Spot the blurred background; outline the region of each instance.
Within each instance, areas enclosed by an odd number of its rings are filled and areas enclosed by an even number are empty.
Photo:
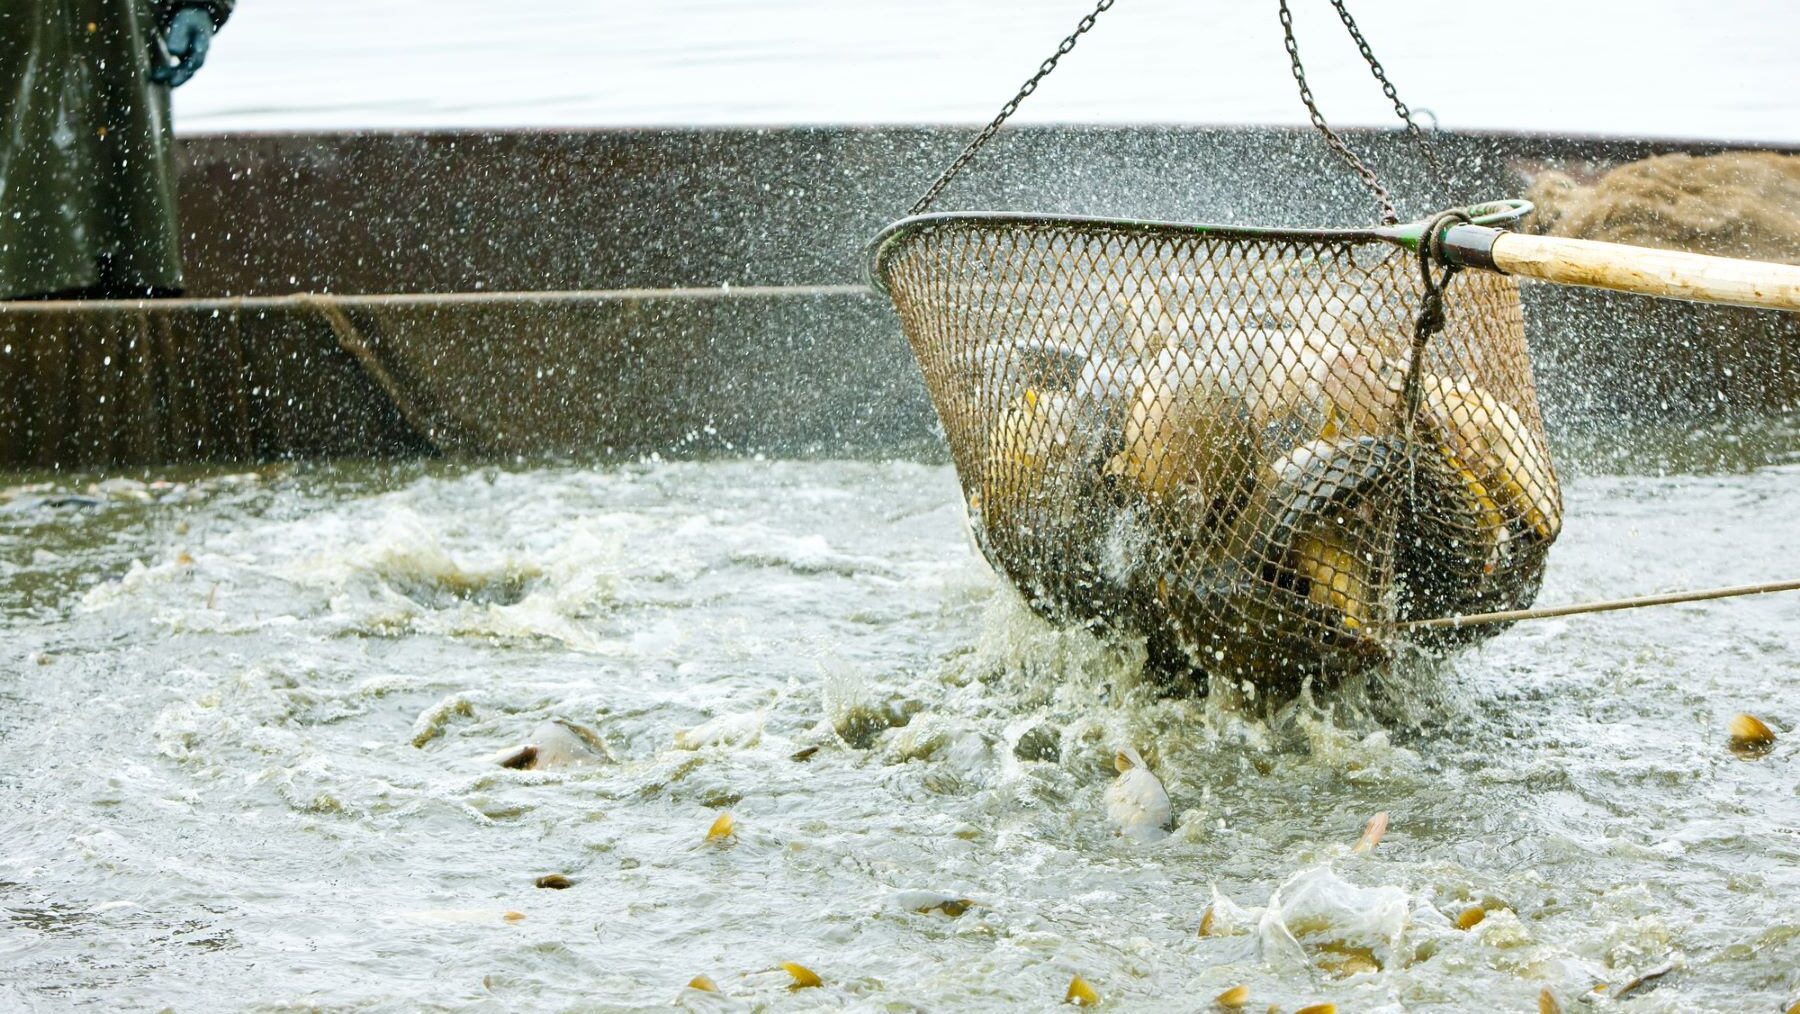
[[[55,361],[68,392],[107,382],[144,327],[241,349],[242,366],[193,381],[236,414],[193,408],[147,381],[93,406],[46,394],[47,366],[0,375],[0,400],[19,400],[0,452],[35,464],[360,453],[378,447],[482,454],[761,450],[773,453],[879,453],[937,447],[934,417],[886,300],[865,288],[867,241],[902,213],[1089,10],[1093,0],[770,0],[524,0],[255,0],[232,15],[199,74],[173,93],[181,258],[189,304],[13,310],[0,335]],[[1449,180],[1434,180],[1329,2],[1292,4],[1298,43],[1319,108],[1381,176],[1407,219],[1453,204],[1526,195],[1568,234],[1781,260],[1795,256],[1784,161],[1714,170],[1726,189],[1679,197],[1689,158],[1800,146],[1800,13],[1772,1],[1456,4],[1393,0],[1351,5],[1366,38],[1442,154]],[[1376,211],[1366,191],[1306,123],[1274,4],[1129,0],[1112,8],[935,205],[1298,227],[1367,225]],[[1527,291],[1527,311],[1552,433],[1603,432],[1608,448],[1646,443],[1617,420],[1782,415],[1800,399],[1800,322],[1778,315],[1539,286]],[[1646,160],[1661,184],[1622,184],[1645,227],[1627,235],[1602,230],[1605,174]],[[683,378],[638,366],[639,350],[682,344]],[[295,292],[349,299],[332,327]],[[106,335],[106,341],[53,342],[49,323]],[[594,375],[622,378],[607,399],[592,396]],[[387,380],[365,377],[368,355],[386,362]]]
[[[776,0],[760,4],[730,0],[538,0],[500,4],[480,0],[260,0],[242,5],[202,74],[176,94],[176,129],[187,132],[433,127],[565,127],[984,122],[1091,6],[1086,0],[860,0]],[[1800,11],[1773,0],[1460,3],[1392,0],[1352,8],[1404,100],[1434,112],[1444,128],[1767,141],[1800,141],[1800,65],[1793,57]],[[1273,4],[1130,0],[1113,8],[1020,114],[1021,122],[1304,124]],[[1296,30],[1315,93],[1334,124],[1386,125],[1393,115],[1328,5],[1296,4]]]

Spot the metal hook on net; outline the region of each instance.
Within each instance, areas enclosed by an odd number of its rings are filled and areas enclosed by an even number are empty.
[[[1425,350],[1431,337],[1441,331],[1446,321],[1443,299],[1445,288],[1462,267],[1443,256],[1443,233],[1453,223],[1471,223],[1472,217],[1467,209],[1457,208],[1440,212],[1428,220],[1419,245],[1417,255],[1423,290],[1423,299],[1415,324],[1404,390],[1408,432],[1418,411],[1422,395],[1421,380]],[[1440,266],[1441,273],[1433,274],[1433,264]]]
[[[1423,300],[1416,320],[1403,392],[1404,418],[1402,431],[1405,451],[1407,504],[1416,511],[1418,507],[1418,468],[1416,436],[1417,419],[1422,401],[1422,377],[1425,354],[1431,338],[1444,328],[1446,320],[1443,298],[1445,289],[1462,267],[1443,256],[1443,233],[1453,223],[1469,223],[1473,219],[1467,209],[1457,208],[1441,211],[1428,220],[1418,245],[1417,258],[1423,289]],[[1433,263],[1441,265],[1441,273],[1433,274]]]

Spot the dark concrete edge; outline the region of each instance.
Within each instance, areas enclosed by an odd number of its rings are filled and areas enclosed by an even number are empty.
[[[828,123],[517,126],[487,126],[245,130],[176,130],[181,140],[209,141],[241,138],[255,140],[339,139],[361,137],[471,138],[504,136],[539,137],[578,135],[837,133],[921,132],[974,134],[983,126],[979,123],[933,123],[900,121]],[[1573,132],[1548,133],[1487,128],[1443,129],[1427,132],[1427,137],[1450,137],[1480,140],[1520,140],[1679,148],[1749,148],[1800,153],[1800,142],[1747,138],[1698,137],[1689,135],[1644,135]],[[1260,124],[1244,122],[1149,121],[1137,122],[1036,121],[1008,126],[1008,132],[1200,132],[1215,131],[1297,135],[1314,133],[1314,128],[1304,124]],[[1355,136],[1404,134],[1403,126],[1349,125],[1333,127],[1341,133]]]

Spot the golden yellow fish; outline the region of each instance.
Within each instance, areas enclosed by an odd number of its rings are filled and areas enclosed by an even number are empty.
[[[1400,420],[1400,394],[1387,380],[1382,357],[1336,337],[1314,332],[1288,332],[1268,344],[1254,382],[1255,393],[1250,416],[1260,432],[1287,422],[1316,421],[1316,426],[1302,426],[1301,438],[1384,435],[1395,429]]]
[[[1145,373],[1128,410],[1123,427],[1122,450],[1108,462],[1107,472],[1125,478],[1154,503],[1170,502],[1178,493],[1192,494],[1195,503],[1206,503],[1234,495],[1252,468],[1252,437],[1242,403],[1221,387],[1216,376],[1182,351],[1164,351]]]
[[[1491,547],[1505,530],[1505,515],[1487,486],[1469,464],[1447,445],[1439,445],[1437,449],[1449,467],[1465,505],[1476,518],[1478,531],[1473,534],[1490,544],[1489,556],[1492,556]],[[1485,561],[1485,569],[1492,569],[1492,558]]]
[[[1729,745],[1735,751],[1742,754],[1758,754],[1766,752],[1773,747],[1776,737],[1772,729],[1760,719],[1751,714],[1737,714],[1731,720],[1729,726]]]
[[[1351,631],[1363,629],[1369,622],[1371,601],[1374,595],[1368,565],[1345,540],[1343,533],[1328,527],[1299,537],[1293,542],[1292,559],[1295,572],[1308,581],[1307,598],[1335,612],[1344,628]]]
[[[1080,976],[1076,975],[1071,980],[1065,995],[1064,1003],[1079,1006],[1097,1006],[1100,1002],[1100,997],[1097,991],[1093,986]]]
[[[1027,389],[1002,410],[989,435],[980,488],[971,499],[971,509],[979,513],[989,533],[998,526],[1026,525],[1033,514],[1045,515],[1046,519],[1066,524],[1088,507],[1080,493],[1085,481],[1098,478],[1097,425],[1091,409],[1068,391]]]
[[[725,843],[735,838],[735,818],[728,812],[721,812],[706,832],[705,841],[713,843]]]
[[[1347,978],[1354,975],[1381,971],[1382,967],[1371,949],[1345,944],[1329,944],[1318,949],[1314,959],[1320,969],[1336,978]]]
[[[1423,409],[1435,426],[1444,449],[1462,463],[1508,512],[1523,519],[1530,530],[1546,541],[1554,538],[1560,530],[1562,508],[1558,484],[1546,450],[1525,425],[1518,411],[1469,379],[1427,375],[1422,378]]]
[[[818,987],[822,986],[822,980],[815,972],[805,966],[792,962],[783,962],[778,966],[788,973],[793,981],[788,989],[793,990]]]

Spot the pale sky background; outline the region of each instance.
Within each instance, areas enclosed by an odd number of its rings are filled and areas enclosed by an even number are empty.
[[[182,132],[357,128],[985,122],[1092,5],[1087,0],[244,0],[201,75],[177,93],[177,126]],[[1788,0],[1543,0],[1351,0],[1350,7],[1408,103],[1434,111],[1446,127],[1800,143],[1800,5]],[[1120,0],[1022,110],[1022,122],[1303,123],[1272,0]],[[1293,0],[1302,54],[1325,113],[1336,124],[1387,124],[1393,115],[1325,0]]]

